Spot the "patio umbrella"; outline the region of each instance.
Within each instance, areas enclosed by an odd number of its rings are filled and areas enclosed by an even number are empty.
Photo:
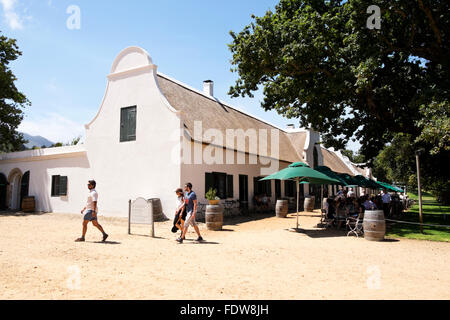
[[[355,176],[354,179],[358,180],[361,184],[363,187],[373,189],[380,189],[380,185],[373,180],[367,178],[361,175],[357,175],[359,176]]]
[[[383,188],[396,192],[404,192],[402,191],[404,190],[399,188],[384,182],[379,181],[375,182],[380,185]]]
[[[301,162],[297,162],[292,164],[287,168],[268,176],[259,181],[272,180],[292,180],[296,181],[297,195],[297,230],[299,226],[299,186],[300,183],[319,184],[332,184],[341,183],[337,180],[329,177],[322,173],[311,168],[306,164]]]
[[[325,166],[319,166],[314,169],[324,174],[330,178],[334,179],[339,181],[339,183],[333,183],[335,184],[343,186],[348,186],[347,182],[341,177],[340,178],[339,174],[333,171],[329,168]],[[331,184],[330,182],[329,184]]]
[[[360,182],[353,177],[348,174],[344,173],[338,173],[338,175],[341,179],[345,181],[346,185],[349,187],[355,187],[360,186],[359,184]]]

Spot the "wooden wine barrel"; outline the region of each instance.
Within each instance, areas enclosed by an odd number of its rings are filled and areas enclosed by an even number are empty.
[[[315,196],[309,196],[311,197],[306,197],[304,201],[304,211],[308,212],[312,212],[314,211],[315,203]]]
[[[153,217],[155,222],[157,222],[164,221],[165,217],[162,208],[161,200],[157,198],[153,198],[155,199],[149,199],[153,213]]]
[[[35,212],[35,198],[34,196],[30,196],[28,197],[24,197],[22,201],[22,211],[28,213]]]
[[[286,218],[286,217],[288,213],[288,206],[289,204],[288,200],[278,200],[276,204],[276,217],[281,218]]]
[[[222,230],[223,224],[223,207],[219,205],[207,205],[206,208],[205,219],[207,227],[208,230],[217,231],[218,231]]]
[[[365,211],[364,216],[363,226],[364,230],[364,236],[366,240],[373,241],[383,241],[385,237],[386,230],[386,226],[384,214],[383,210],[377,210],[373,211]]]

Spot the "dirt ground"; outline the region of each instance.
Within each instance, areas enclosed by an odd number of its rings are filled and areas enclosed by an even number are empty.
[[[127,219],[100,217],[100,222],[110,236],[108,243],[100,243],[101,234],[90,224],[86,243],[74,243],[75,239],[80,236],[82,215],[50,214],[20,216],[3,214],[0,218],[0,299],[214,299],[450,299],[450,244],[410,240],[370,242],[362,238],[348,237],[342,232],[314,229],[320,218],[302,213],[300,218],[301,230],[294,232],[289,229],[295,227],[295,218],[291,215],[286,219],[264,216],[253,216],[251,221],[245,218],[235,218],[225,223],[223,232],[208,232],[204,224],[200,225],[205,242],[200,244],[189,239],[182,246],[175,242],[176,235],[170,232],[171,222],[156,223],[156,239],[148,237],[149,226],[132,226],[133,235],[127,235]],[[196,238],[195,233],[188,233],[188,239]]]

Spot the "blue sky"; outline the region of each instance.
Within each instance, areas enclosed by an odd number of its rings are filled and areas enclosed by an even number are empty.
[[[67,142],[73,138],[84,133],[83,125],[89,122],[97,112],[104,94],[107,75],[114,59],[121,50],[132,45],[140,46],[148,51],[160,72],[201,90],[203,80],[210,79],[215,81],[215,96],[256,116],[282,127],[289,123],[299,124],[295,119],[286,119],[273,112],[266,112],[260,107],[261,93],[254,98],[232,99],[226,93],[237,77],[230,69],[231,54],[226,45],[231,42],[230,29],[237,32],[251,22],[251,14],[262,15],[269,9],[273,9],[278,1],[274,0],[230,0],[226,1],[188,0],[130,0],[126,1],[86,0],[0,0],[0,29],[3,35],[17,39],[23,56],[11,65],[18,79],[17,86],[24,92],[32,103],[19,130],[35,135],[41,135],[53,141]],[[71,14],[66,11],[70,5],[79,6],[81,14],[80,30],[70,30],[66,24]]]

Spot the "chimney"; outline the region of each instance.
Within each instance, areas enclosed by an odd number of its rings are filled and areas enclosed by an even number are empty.
[[[214,95],[214,82],[210,80],[207,80],[203,82],[203,93],[205,94],[213,97]]]

